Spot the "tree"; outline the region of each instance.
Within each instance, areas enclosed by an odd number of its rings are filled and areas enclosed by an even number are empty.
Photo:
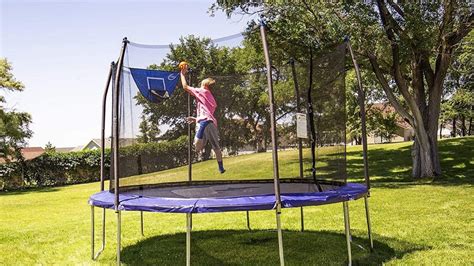
[[[140,125],[139,126],[140,134],[138,137],[138,142],[143,143],[155,142],[159,140],[160,130],[156,122],[150,119],[144,114],[142,114],[141,119]]]
[[[4,97],[0,95],[0,156],[9,162],[11,158],[22,159],[21,148],[27,144],[26,140],[32,136],[32,132],[29,128],[31,121],[31,117],[28,113],[18,112],[13,109],[8,109],[6,106],[6,101]],[[9,62],[5,59],[0,59],[0,89],[4,91],[23,91],[24,86],[21,82],[16,80],[11,72],[12,68]]]
[[[358,92],[358,84],[355,72],[349,64],[346,68],[349,69],[346,74],[346,108],[347,120],[346,124],[347,138],[349,140],[354,140],[356,145],[362,144],[362,140],[361,117],[360,108],[357,96]],[[375,119],[370,119],[370,111],[374,103],[384,103],[388,101],[381,90],[379,88],[378,82],[373,74],[370,70],[362,69],[361,72],[362,83],[364,84],[366,101],[366,112],[368,133],[374,133],[369,129],[376,129],[379,125],[379,120]]]
[[[472,120],[474,116],[474,91],[462,88],[457,90],[447,101],[443,103],[442,118],[445,122],[452,120],[452,136],[460,135],[462,136],[471,135],[472,131]],[[459,123],[459,133],[456,131]]]
[[[452,126],[452,136],[456,136],[456,130],[459,123],[461,136],[471,135],[472,131],[472,121],[474,114],[474,75],[472,70],[474,69],[474,50],[473,46],[474,40],[474,32],[470,32],[462,41],[453,56],[453,62],[447,75],[445,82],[445,93],[442,104],[441,124],[451,122]]]
[[[417,177],[430,177],[441,174],[441,169],[437,145],[437,137],[443,84],[450,65],[453,51],[456,46],[472,29],[473,17],[466,4],[446,0],[441,3],[402,3],[398,4],[391,1],[378,0],[376,4],[377,20],[383,27],[383,35],[376,31],[370,32],[365,32],[369,38],[377,36],[370,50],[359,47],[362,53],[369,58],[370,64],[390,102],[398,112],[415,130],[415,140],[413,146],[413,163],[412,176]],[[382,47],[389,47],[388,51]]]
[[[51,153],[56,152],[56,149],[51,142],[47,141],[49,142],[46,144],[44,149],[46,153]]]
[[[379,136],[382,142],[386,141],[390,142],[391,138],[396,134],[398,128],[397,121],[397,114],[390,111],[386,112],[377,108],[371,108],[366,112],[368,113],[367,120],[367,130],[375,136]]]
[[[417,2],[384,0],[357,2],[348,1],[336,3],[329,3],[317,1],[299,1],[290,5],[277,1],[256,2],[252,1],[218,1],[211,9],[223,9],[230,15],[237,11],[248,13],[265,13],[273,32],[281,36],[281,42],[290,43],[309,43],[318,48],[326,47],[336,42],[340,42],[346,33],[351,33],[351,40],[362,67],[372,70],[388,99],[399,115],[414,128],[416,137],[413,146],[413,177],[430,177],[441,174],[441,170],[437,144],[437,133],[443,89],[443,84],[451,64],[453,52],[461,40],[473,29],[473,15],[467,2],[463,1],[448,0],[431,2]]]

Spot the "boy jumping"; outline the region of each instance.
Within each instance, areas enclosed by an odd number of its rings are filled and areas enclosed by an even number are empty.
[[[224,174],[225,170],[223,166],[222,153],[219,144],[219,136],[217,126],[217,121],[214,114],[217,104],[214,97],[211,92],[212,85],[215,84],[215,80],[211,78],[207,78],[202,81],[200,88],[195,88],[187,85],[185,75],[188,70],[188,64],[180,64],[181,72],[181,80],[182,86],[188,93],[196,98],[197,106],[197,117],[188,117],[187,119],[188,123],[196,122],[196,133],[194,141],[195,148],[198,153],[202,151],[207,143],[209,141],[216,156],[219,172]]]

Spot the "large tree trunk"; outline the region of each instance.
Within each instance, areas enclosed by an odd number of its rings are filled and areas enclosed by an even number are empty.
[[[465,116],[463,115],[461,115],[461,130],[463,138],[465,135],[466,137],[466,133]]]
[[[443,125],[444,127],[443,123],[440,124],[439,133],[439,139],[442,139],[443,136],[442,135]]]
[[[415,178],[432,177],[441,174],[441,169],[438,152],[437,139],[437,130],[432,130],[429,132],[423,129],[415,129],[416,134],[414,142],[412,146],[412,160],[413,164],[412,175]]]

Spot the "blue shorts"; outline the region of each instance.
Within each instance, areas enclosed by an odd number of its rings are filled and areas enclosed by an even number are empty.
[[[196,133],[196,138],[199,139],[203,139],[204,133],[204,131],[207,125],[213,121],[208,120],[204,120],[199,122],[198,121],[199,125],[198,129]]]
[[[201,141],[204,146],[208,143],[209,141],[213,149],[220,149],[219,140],[219,135],[218,130],[216,126],[212,121],[213,120],[205,120],[197,123],[196,133],[195,138],[195,144],[198,140]]]

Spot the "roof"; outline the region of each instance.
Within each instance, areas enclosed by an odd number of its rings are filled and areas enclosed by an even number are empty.
[[[111,138],[105,138],[105,146],[106,148],[110,148],[111,146]],[[92,139],[91,142],[93,142],[99,147],[101,147],[101,139]],[[89,141],[88,145],[90,143]]]
[[[25,148],[22,148],[21,152],[25,160],[30,160],[40,156],[41,155],[45,152],[43,148],[41,147],[29,147]]]
[[[396,124],[401,128],[407,129],[411,129],[412,128],[410,124],[406,121],[397,113],[395,109],[390,103],[386,102],[384,103],[376,103],[372,105],[369,109],[377,110],[383,113],[384,114],[396,114],[395,119],[396,117]]]
[[[70,152],[76,147],[61,147],[59,148],[55,148],[55,151],[59,153],[65,153]]]
[[[74,148],[73,151],[80,151],[88,149],[91,149],[91,143],[93,147],[92,149],[96,149],[94,148],[100,149],[101,147],[101,139],[93,139],[90,141],[85,145]],[[125,146],[131,145],[137,142],[137,138],[120,138],[119,143],[120,141],[120,145]],[[111,146],[111,138],[106,138],[105,141],[105,148],[110,148]]]
[[[26,147],[21,149],[22,156],[23,156],[25,160],[31,160],[36,158],[40,156],[45,152],[43,148],[41,147]],[[3,158],[0,158],[0,163],[4,163],[7,161]],[[9,159],[13,162],[17,160],[15,159],[10,157]]]
[[[72,149],[71,152],[77,152],[82,151],[85,146],[81,145],[79,146],[77,146]]]

